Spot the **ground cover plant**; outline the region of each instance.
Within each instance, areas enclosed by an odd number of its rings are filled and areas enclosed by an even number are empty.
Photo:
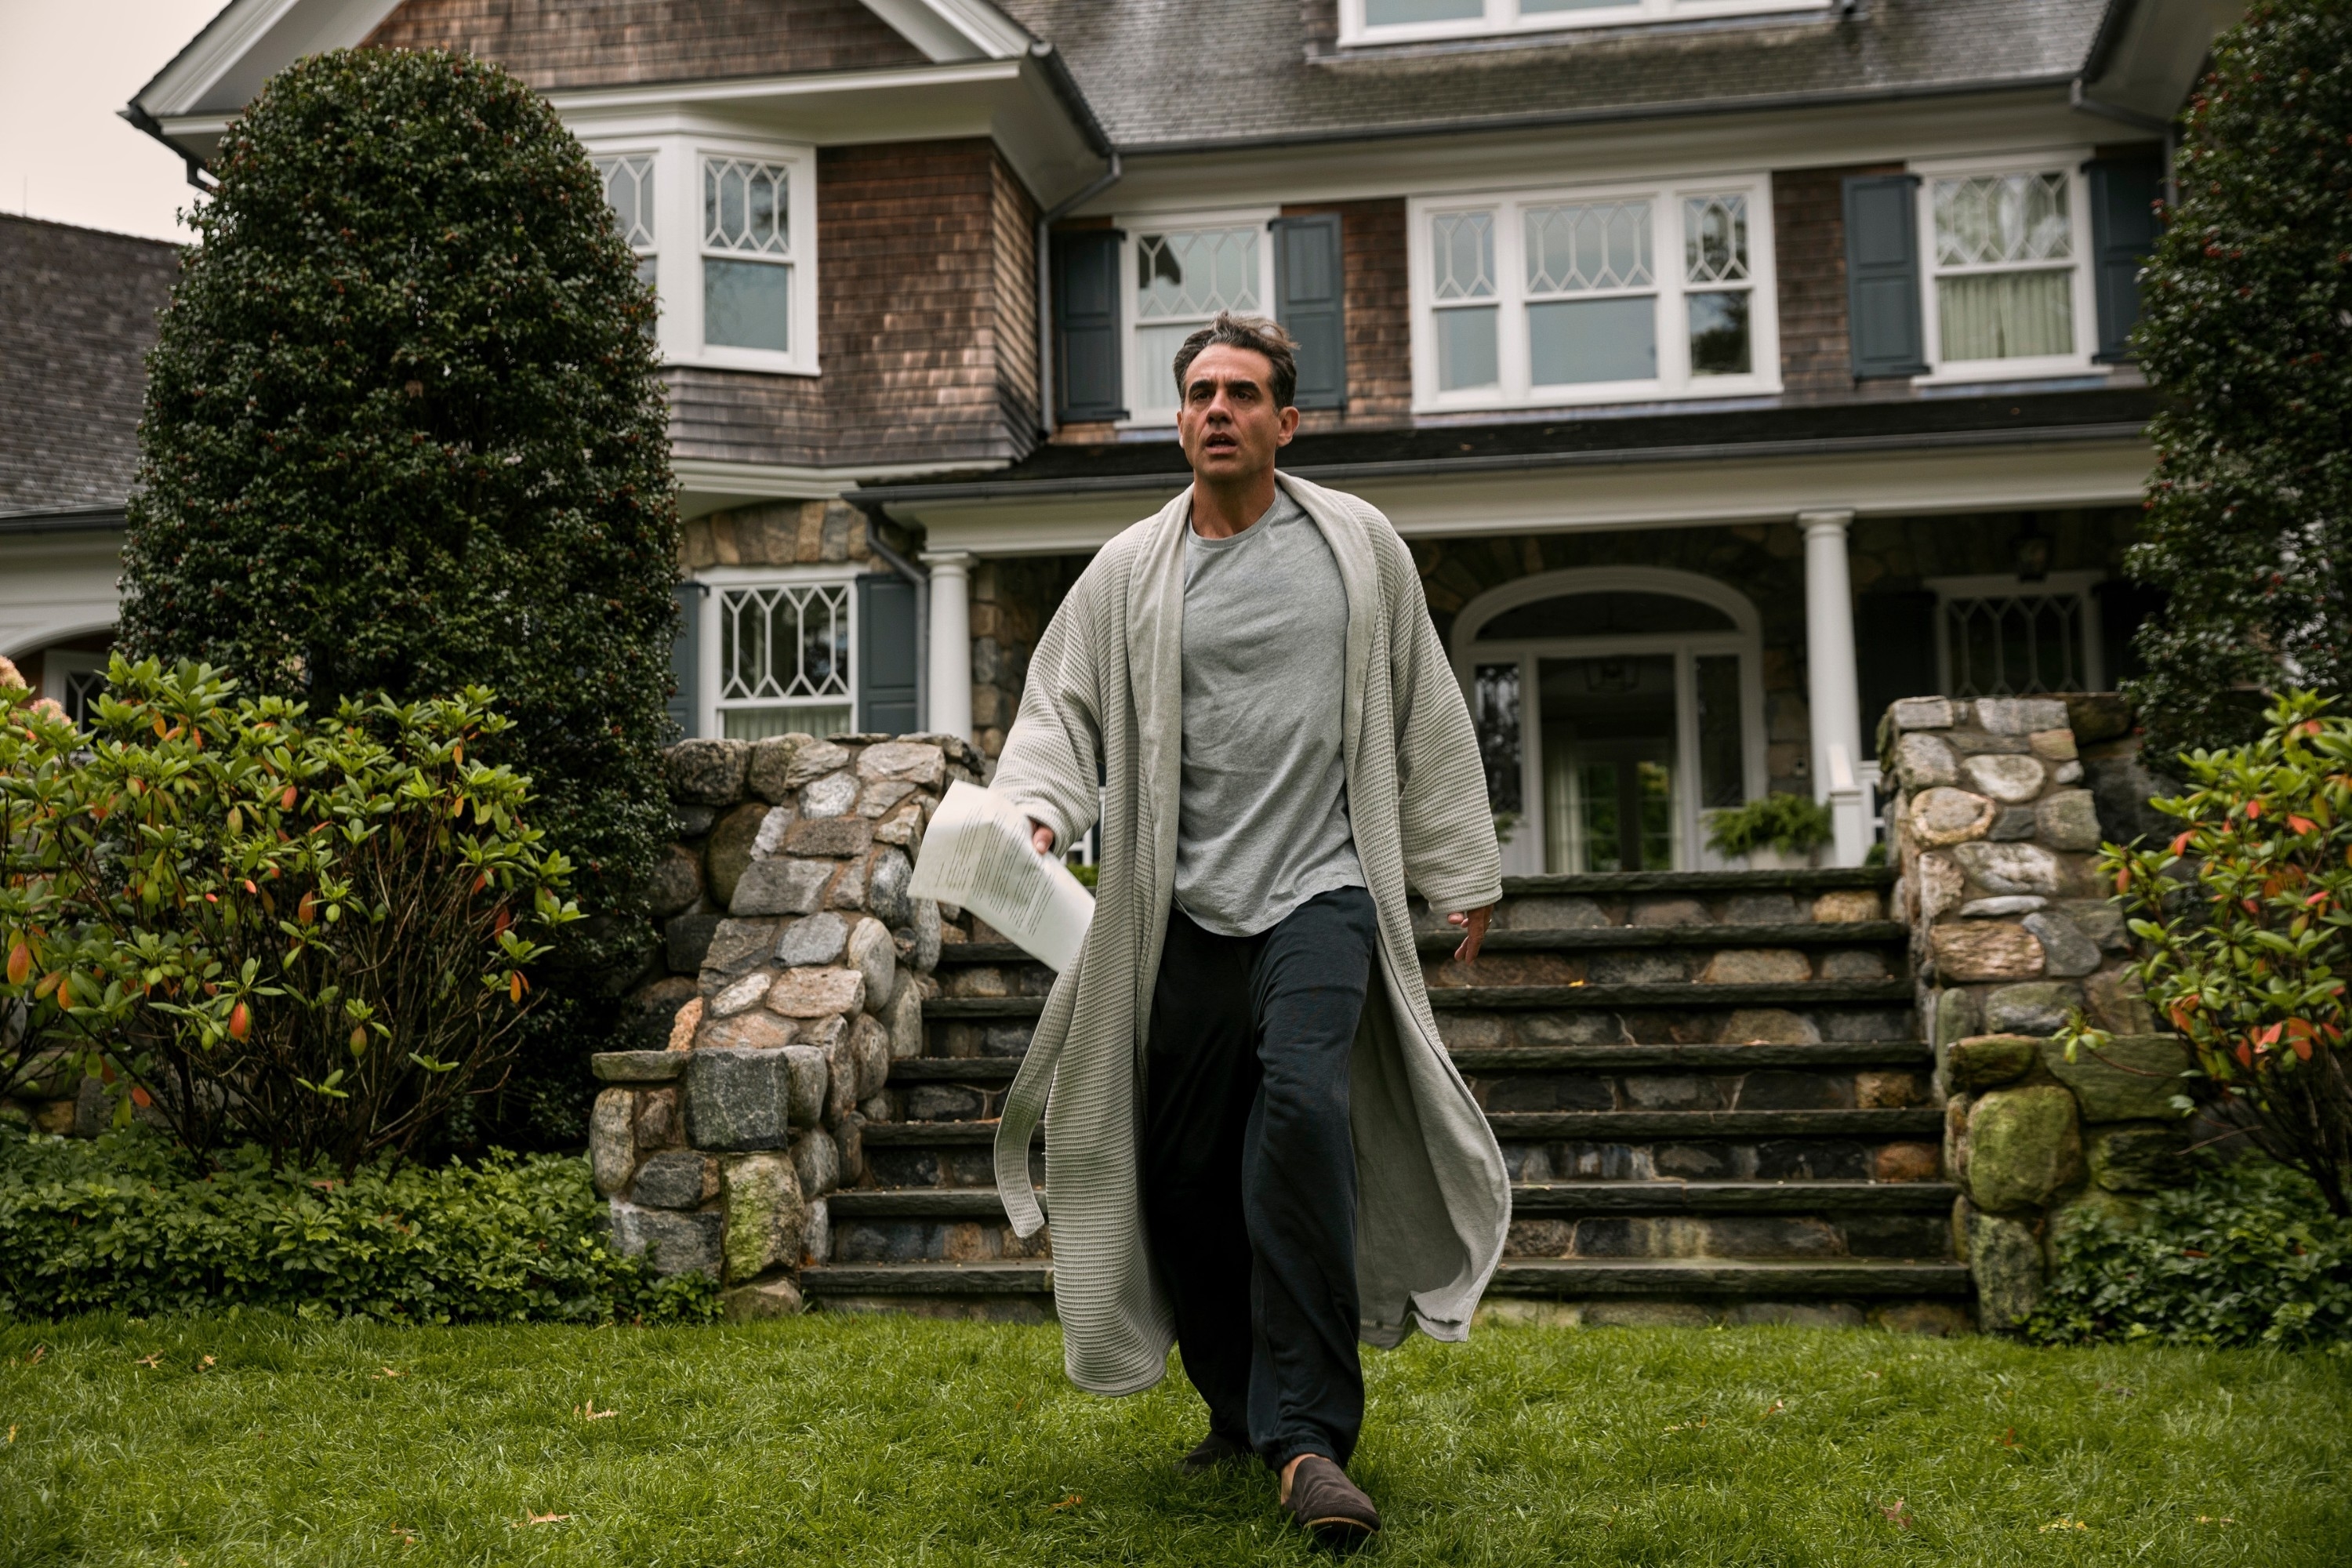
[[[2056,1266],[2042,1305],[2021,1327],[2028,1339],[2046,1344],[2150,1339],[2178,1343],[2317,1347],[2352,1358],[2352,1222],[2333,1216],[2310,1179],[2279,1165],[2252,1159],[2200,1163],[2190,1184],[2153,1194],[2130,1212],[2087,1205],[2061,1218],[2055,1238]]]
[[[480,758],[510,727],[484,689],[404,703],[346,699],[328,716],[281,697],[245,698],[212,667],[117,658],[86,731],[15,687],[0,690],[0,1007],[10,1007],[24,1064],[114,1083],[118,1124],[137,1107],[207,1158],[242,1141],[264,1148],[272,1163],[332,1160],[347,1176],[365,1159],[407,1152],[467,1096],[495,1091],[505,1074],[546,938],[579,913],[565,896],[572,867],[537,827],[530,780]]]
[[[303,1327],[274,1321],[74,1323],[0,1327],[0,1560],[11,1563],[439,1564],[1251,1564],[1324,1562],[1277,1518],[1270,1477],[1248,1468],[1183,1480],[1168,1461],[1197,1435],[1198,1401],[1176,1381],[1123,1402],[1081,1394],[1065,1382],[1054,1329],[818,1317],[693,1331]],[[1389,1521],[1374,1561],[1396,1564],[2081,1564],[2334,1566],[2352,1538],[2352,1367],[2335,1358],[2139,1347],[2042,1352],[1986,1338],[1940,1342],[1864,1331],[1492,1329],[1454,1348],[1418,1342],[1369,1362],[1372,1416],[1355,1464]]]
[[[89,1141],[26,1135],[0,1127],[0,1321],[108,1310],[143,1315],[273,1310],[320,1321],[355,1317],[394,1322],[709,1321],[716,1313],[716,1286],[698,1276],[660,1281],[642,1259],[621,1258],[609,1246],[605,1205],[593,1191],[584,1157],[493,1155],[474,1164],[363,1166],[353,1175],[325,1165],[272,1167],[257,1148],[232,1151],[215,1170],[203,1170],[161,1138],[138,1129]]]
[[[2126,684],[2156,759],[2187,747],[2231,745],[2260,731],[2263,693],[2293,682],[2340,692],[2352,681],[2352,600],[2345,580],[2352,540],[2352,0],[2256,0],[2241,24],[2221,36],[2184,115],[2174,171],[2179,199],[2143,279],[2144,314],[2133,338],[2135,352],[2166,395],[2148,432],[2157,452],[2142,533],[2127,562],[2132,576],[2166,591],[2169,604],[2135,636],[2147,673]]]
[[[500,693],[515,726],[481,752],[532,778],[555,846],[579,868],[574,893],[589,917],[562,936],[514,1107],[537,1103],[542,1139],[576,1144],[592,1089],[584,1058],[653,943],[638,893],[670,829],[658,750],[667,741],[678,541],[663,398],[649,328],[656,307],[631,250],[614,232],[599,173],[544,98],[496,64],[458,54],[371,48],[311,55],[268,80],[230,124],[210,165],[219,188],[189,214],[195,233],[152,353],[124,556],[121,641],[134,656],[210,660],[256,695],[304,700],[324,715],[345,696],[414,700],[483,684]]]

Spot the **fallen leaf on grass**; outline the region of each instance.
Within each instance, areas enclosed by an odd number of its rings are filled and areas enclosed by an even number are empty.
[[[404,1375],[402,1371],[384,1365],[377,1374],[372,1374],[373,1380],[395,1379]]]
[[[2010,1448],[2016,1447],[2016,1436],[2015,1430],[2012,1426],[2008,1428],[2002,1440],[2002,1447]]]
[[[528,1513],[525,1521],[509,1523],[509,1530],[570,1521],[573,1516],[568,1513],[551,1513],[544,1514]]]
[[[584,1406],[574,1406],[573,1414],[588,1421],[610,1418],[620,1413],[611,1409],[600,1412],[594,1409],[592,1397]]]
[[[216,1363],[216,1357],[206,1353],[201,1360],[199,1370],[212,1368]]]
[[[1770,1406],[1763,1411],[1760,1418],[1769,1417],[1780,1412],[1785,1409],[1785,1401],[1776,1400]]]
[[[1071,1493],[1059,1502],[1050,1506],[1050,1511],[1059,1511],[1083,1504],[1083,1498],[1080,1494]]]
[[[1704,1428],[1707,1423],[1707,1417],[1700,1417],[1695,1421],[1676,1424],[1664,1429],[1665,1433]]]
[[[415,1546],[418,1541],[417,1535],[407,1527],[394,1524],[389,1528],[392,1532],[402,1537],[404,1546]]]
[[[47,1350],[47,1345],[37,1345],[27,1359],[27,1365],[37,1364],[46,1357]]]
[[[160,1352],[152,1353],[148,1356],[138,1360],[137,1363],[152,1369],[159,1367],[162,1357]]]
[[[1893,1507],[1882,1507],[1880,1510],[1884,1517],[1902,1529],[1908,1530],[1914,1527],[1914,1521],[1906,1512],[1906,1500],[1899,1498]]]
[[[2200,1523],[2212,1523],[2223,1525],[2232,1525],[2237,1522],[2233,1518],[2226,1516],[2214,1516],[2198,1515],[2195,1521]]]
[[[2053,1531],[2068,1530],[2087,1531],[2090,1527],[2084,1522],[2074,1519],[2068,1515],[2063,1515],[2040,1527],[2040,1532],[2048,1532]]]
[[[16,1439],[18,1432],[18,1427],[13,1424],[8,1429],[5,1441],[12,1445]]]

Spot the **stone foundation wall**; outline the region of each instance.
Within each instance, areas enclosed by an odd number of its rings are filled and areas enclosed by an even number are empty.
[[[2145,808],[2137,758],[2116,745],[2131,730],[2111,697],[1909,700],[1895,703],[1881,733],[1900,916],[1909,921],[1923,1028],[1936,1047],[1937,1088],[1946,1100],[1945,1170],[1964,1192],[1955,1207],[1955,1242],[1975,1275],[1982,1326],[2008,1327],[2038,1303],[2048,1268],[2053,1220],[2083,1205],[2121,1206],[2171,1182],[2188,1135],[2173,1105],[2189,1057],[2176,1037],[2158,1034],[2147,1005],[2121,969],[2131,954],[2128,934],[2096,865],[2101,839],[2140,832],[2139,821],[2102,825],[2101,794],[2114,797],[2108,815]],[[2076,1010],[2116,1037],[2111,1050],[2069,1063],[2054,1037]],[[2077,731],[2100,735],[2108,789],[2095,793]]]
[[[885,1083],[892,1059],[921,1053],[922,1009],[942,941],[938,906],[906,894],[923,830],[949,782],[978,779],[982,760],[967,742],[950,736],[785,736],[755,742],[692,740],[670,749],[667,770],[680,835],[663,859],[653,888],[668,974],[640,987],[634,998],[646,1048],[599,1054],[590,1147],[596,1187],[610,1199],[614,1236],[622,1251],[650,1254],[660,1273],[705,1272],[722,1281],[730,1313],[751,1317],[798,1310],[797,1269],[831,1253],[826,1194],[863,1175],[862,1128],[894,1113]]]

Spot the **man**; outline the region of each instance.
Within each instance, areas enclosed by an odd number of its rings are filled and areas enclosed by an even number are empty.
[[[1073,1381],[1107,1394],[1137,1392],[1158,1382],[1171,1334],[1210,1412],[1210,1434],[1184,1459],[1191,1470],[1253,1451],[1280,1474],[1284,1507],[1321,1540],[1346,1546],[1378,1530],[1377,1510],[1344,1473],[1363,1418],[1357,1338],[1393,1345],[1413,1328],[1459,1340],[1503,1250],[1508,1181],[1492,1133],[1438,1039],[1423,984],[1407,902],[1408,883],[1465,931],[1456,957],[1474,962],[1499,888],[1499,861],[1474,731],[1405,547],[1383,516],[1359,500],[1276,473],[1276,453],[1296,432],[1294,343],[1274,322],[1222,314],[1176,355],[1180,436],[1195,479],[1187,493],[1107,545],[1074,587],[1038,645],[992,786],[1028,813],[1041,854],[1097,828],[1097,904],[1084,952],[1050,996],[1005,1109],[995,1148],[999,1186],[1019,1235],[1043,1223],[1029,1179],[1028,1142],[1050,1088],[1046,1158],[1059,1313]]]

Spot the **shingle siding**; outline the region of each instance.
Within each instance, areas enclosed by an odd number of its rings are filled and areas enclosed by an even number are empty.
[[[367,42],[383,47],[447,47],[497,60],[541,90],[637,82],[701,79],[924,64],[926,58],[858,0],[408,0],[378,26]]]
[[[144,356],[158,336],[158,317],[178,276],[178,248],[172,244],[14,216],[0,216],[0,512],[123,503],[131,489],[137,465],[137,430],[147,377]]]
[[[1034,279],[1028,261],[1035,211],[989,141],[960,140],[823,149],[818,156],[819,374],[816,378],[678,367],[668,371],[674,449],[679,457],[784,465],[829,467],[986,461],[1021,457],[1035,437]]]
[[[1784,398],[1791,403],[1911,396],[1908,382],[1895,378],[1855,382],[1850,353],[1843,182],[1852,175],[1902,172],[1900,163],[1775,173],[1772,178],[1779,328]]]
[[[1284,216],[1332,212],[1340,214],[1348,387],[1346,411],[1313,411],[1302,414],[1301,429],[1318,430],[1400,422],[1409,415],[1412,396],[1411,328],[1404,200],[1395,198],[1343,203],[1284,205]]]

